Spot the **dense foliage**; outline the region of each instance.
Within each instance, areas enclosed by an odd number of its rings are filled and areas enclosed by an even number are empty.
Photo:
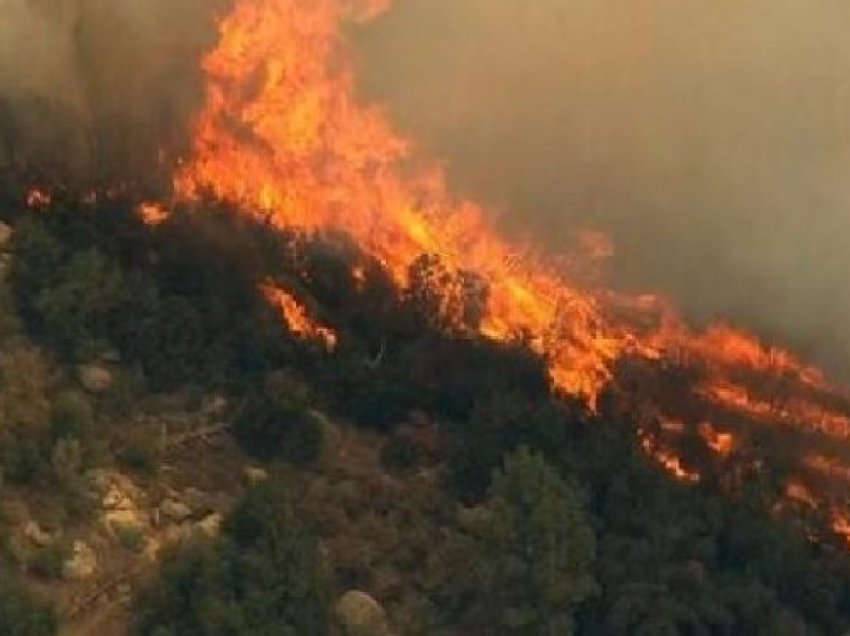
[[[317,407],[389,437],[383,461],[395,471],[411,470],[432,451],[397,430],[414,409],[439,424],[440,454],[436,462],[444,492],[466,508],[496,517],[485,532],[444,520],[446,545],[433,545],[434,555],[450,555],[461,544],[478,562],[446,558],[421,586],[429,624],[446,633],[463,633],[465,628],[493,633],[677,634],[843,633],[850,629],[850,555],[821,520],[775,506],[782,465],[760,461],[772,449],[752,446],[734,468],[743,476],[732,489],[705,453],[691,452],[704,479],[698,484],[678,483],[651,461],[641,448],[633,413],[623,412],[609,395],[598,414],[549,394],[543,363],[518,342],[500,345],[471,336],[486,291],[465,277],[452,287],[465,291],[448,304],[457,320],[448,325],[434,296],[433,278],[445,276],[436,256],[412,263],[412,289],[399,291],[378,265],[340,236],[279,234],[211,205],[202,213],[178,210],[164,224],[148,228],[137,219],[130,201],[110,200],[86,204],[59,195],[48,212],[23,215],[16,225],[11,284],[28,333],[65,364],[76,364],[115,349],[151,390],[215,389],[231,395],[236,436],[250,452],[303,465],[317,459],[323,436],[311,410]],[[140,607],[142,633],[262,633],[269,624],[298,633],[323,633],[325,589],[312,543],[304,534],[296,501],[279,506],[255,493],[231,520],[221,544],[197,548],[165,566],[159,586]],[[2,442],[10,474],[38,473],[60,437],[86,437],[86,407],[65,396],[51,405],[38,381],[39,359],[13,352],[0,361],[0,378],[5,364],[33,370],[15,393],[33,396],[19,403],[0,402],[8,421]],[[270,279],[290,291],[341,336],[336,351],[293,337],[256,288]],[[295,597],[307,604],[293,614]]]
[[[11,636],[50,636],[56,632],[56,620],[54,614],[48,609],[35,602],[23,589],[21,583],[10,571],[5,564],[0,569],[0,633]]]
[[[579,605],[599,590],[591,573],[595,554],[595,539],[577,490],[563,479],[541,456],[521,447],[516,453],[506,456],[503,470],[496,471],[487,498],[482,506],[474,511],[467,523],[468,538],[455,547],[461,559],[455,576],[458,581],[448,601],[457,608],[460,620],[473,633],[524,634],[573,634],[573,613]]]
[[[286,490],[264,484],[249,492],[226,521],[223,537],[213,545],[197,544],[165,563],[158,583],[139,599],[135,631],[140,635],[171,636],[194,636],[224,634],[232,636],[323,634],[327,632],[329,619],[327,583],[314,540],[297,516]]]

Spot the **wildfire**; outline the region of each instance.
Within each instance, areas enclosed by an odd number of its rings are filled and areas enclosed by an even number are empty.
[[[35,188],[28,192],[26,198],[26,206],[32,210],[40,210],[50,206],[51,201],[51,197],[50,193],[44,190]]]
[[[661,446],[656,442],[646,436],[641,443],[643,450],[650,456],[665,470],[680,481],[691,483],[698,483],[701,478],[699,474],[686,468],[682,463],[681,459],[671,451]]]
[[[474,272],[488,292],[480,334],[500,342],[521,338],[546,359],[553,385],[559,391],[584,398],[592,408],[613,376],[615,364],[626,356],[685,365],[696,360],[705,377],[697,392],[706,402],[752,420],[813,428],[842,438],[850,434],[850,419],[839,410],[819,405],[817,396],[836,395],[821,373],[782,349],[766,346],[748,334],[719,324],[699,333],[689,329],[661,299],[647,295],[627,299],[611,292],[580,289],[563,272],[504,240],[490,227],[479,204],[451,197],[438,170],[414,171],[409,162],[411,145],[391,128],[379,108],[359,102],[342,32],[345,20],[368,20],[389,6],[391,0],[237,0],[233,12],[220,23],[220,43],[202,64],[207,80],[207,101],[195,124],[193,155],[181,165],[174,181],[177,196],[191,201],[208,192],[280,228],[343,231],[380,262],[403,288],[410,282],[410,265],[425,254],[436,258],[451,273]],[[293,296],[269,283],[262,288],[294,332],[323,342],[333,349],[337,334],[315,322]],[[684,481],[699,481],[668,449],[646,442],[644,449]],[[701,431],[705,442],[721,457],[733,451],[737,439],[706,424]],[[610,257],[614,247],[605,237],[590,233],[582,235],[583,250],[596,260]],[[748,376],[757,376],[763,386],[771,383],[799,396],[778,403],[749,388]],[[615,307],[641,317],[637,320],[618,319]],[[351,280],[362,281],[363,272],[355,269]]]
[[[290,294],[271,282],[266,282],[260,286],[261,291],[269,303],[279,308],[290,330],[294,333],[303,338],[320,342],[329,350],[333,350],[337,343],[337,335],[333,330],[320,324],[310,316],[302,305]]]
[[[170,215],[168,209],[161,204],[157,203],[142,203],[138,208],[138,214],[142,221],[147,225],[154,226],[159,225],[167,221]]]

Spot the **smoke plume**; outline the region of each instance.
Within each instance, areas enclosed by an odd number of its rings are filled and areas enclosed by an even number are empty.
[[[850,377],[850,285],[846,282],[850,266],[850,191],[847,174],[850,158],[850,40],[846,36],[850,5],[840,0],[758,0],[744,4],[736,0],[637,0],[609,2],[585,0],[398,0],[393,9],[358,36],[364,94],[388,106],[395,121],[433,156],[445,160],[450,177],[463,191],[492,202],[506,227],[529,233],[556,251],[563,250],[577,228],[593,227],[612,235],[618,250],[610,266],[618,284],[634,289],[662,289],[697,319],[727,318],[788,343]]]
[[[150,169],[158,155],[176,152],[179,145],[185,142],[187,124],[201,97],[199,58],[214,41],[213,15],[216,2],[197,0],[0,0],[0,165],[22,166],[65,179],[126,179],[142,181],[151,175],[137,174]]]

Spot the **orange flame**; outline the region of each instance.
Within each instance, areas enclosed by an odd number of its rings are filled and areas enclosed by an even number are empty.
[[[500,342],[521,338],[546,359],[555,389],[583,398],[594,408],[618,361],[628,356],[685,366],[695,362],[702,374],[698,391],[705,403],[747,421],[808,427],[843,439],[850,434],[850,419],[838,404],[843,398],[819,372],[782,349],[766,346],[748,334],[720,325],[695,333],[659,298],[647,295],[630,298],[610,292],[582,290],[558,269],[509,243],[492,230],[480,205],[451,197],[438,170],[414,171],[409,162],[411,144],[390,128],[380,109],[359,102],[342,32],[343,22],[369,20],[391,4],[389,0],[236,0],[234,11],[220,23],[220,43],[202,64],[207,78],[207,101],[196,122],[193,153],[174,177],[176,195],[191,200],[209,192],[278,227],[343,231],[383,264],[401,287],[409,283],[409,266],[423,255],[434,255],[450,273],[472,272],[482,279],[489,294],[479,333]],[[336,334],[316,323],[293,297],[271,284],[263,286],[265,295],[278,306],[294,332],[335,345]],[[700,477],[684,468],[674,454],[652,442],[644,442],[645,449],[681,480],[696,481]],[[707,444],[721,457],[733,450],[737,439],[707,426],[701,431]],[[584,236],[585,251],[602,258],[610,255],[614,247],[603,237],[591,234]],[[791,395],[780,402],[769,398],[773,392]],[[361,281],[363,272],[355,269],[351,279]]]
[[[672,452],[646,436],[641,442],[642,449],[658,463],[661,467],[678,480],[689,483],[698,483],[702,477],[696,472],[688,469],[682,464],[681,459]]]
[[[531,261],[491,231],[478,204],[453,200],[446,192],[441,175],[435,169],[410,178],[404,169],[410,145],[391,130],[378,110],[357,103],[352,75],[346,63],[339,24],[354,11],[362,19],[384,3],[354,3],[326,0],[303,3],[296,0],[241,0],[221,26],[221,44],[203,63],[209,82],[206,108],[197,121],[194,158],[176,175],[176,192],[190,198],[208,190],[222,198],[235,201],[277,225],[345,230],[383,263],[401,285],[406,285],[409,265],[421,254],[435,254],[451,269],[476,272],[486,280],[490,293],[481,332],[488,337],[505,341],[527,333],[534,348],[549,359],[553,382],[561,391],[584,396],[592,403],[610,377],[612,365],[630,341],[605,321],[597,300],[568,284],[552,271],[531,265]]]
[[[40,210],[48,207],[51,203],[52,198],[49,192],[40,189],[34,188],[27,193],[26,202],[27,207],[33,210]]]
[[[317,341],[323,344],[327,350],[332,351],[337,345],[337,335],[333,330],[320,324],[311,317],[306,310],[292,295],[269,281],[259,286],[261,291],[269,303],[279,308],[290,330],[302,338]]]
[[[138,208],[138,213],[140,218],[146,225],[153,226],[159,225],[166,222],[170,215],[169,211],[163,204],[147,202],[149,203],[142,203]]]
[[[407,283],[409,265],[422,254],[435,254],[451,270],[476,272],[491,290],[480,333],[493,339],[508,340],[524,333],[536,350],[547,358],[555,387],[593,402],[612,375],[612,365],[625,354],[637,354],[652,358],[695,357],[711,368],[742,367],[779,377],[792,377],[811,388],[828,389],[821,373],[801,363],[786,351],[763,346],[751,336],[724,326],[715,326],[700,334],[693,333],[658,299],[646,296],[630,300],[636,310],[663,314],[662,324],[652,332],[640,334],[608,318],[604,307],[608,297],[579,289],[554,270],[539,263],[492,232],[478,204],[449,197],[438,170],[408,175],[409,143],[390,129],[380,110],[358,103],[340,29],[344,19],[368,19],[389,6],[388,0],[312,0],[239,0],[233,12],[220,25],[221,43],[203,62],[208,81],[206,106],[197,121],[193,155],[174,178],[177,193],[189,199],[209,191],[271,221],[274,225],[346,231],[383,263],[401,285]],[[590,241],[607,253],[611,246],[598,235]]]

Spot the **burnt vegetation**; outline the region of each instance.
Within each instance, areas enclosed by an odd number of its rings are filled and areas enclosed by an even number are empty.
[[[437,470],[439,494],[467,513],[460,521],[439,519],[446,529],[439,544],[425,546],[426,560],[406,562],[421,602],[411,612],[421,633],[566,634],[841,634],[850,629],[850,557],[846,548],[818,515],[775,506],[787,464],[761,460],[782,453],[775,439],[754,439],[721,470],[698,436],[681,436],[678,451],[704,478],[697,484],[679,483],[643,452],[637,428],[648,419],[623,403],[613,385],[596,414],[576,402],[550,395],[544,363],[521,343],[497,344],[472,335],[488,291],[470,276],[445,272],[436,256],[425,255],[411,265],[411,290],[399,290],[381,267],[343,236],[280,232],[232,213],[225,205],[209,202],[192,209],[175,209],[164,223],[148,227],[137,216],[137,201],[117,195],[86,198],[57,189],[45,210],[26,211],[21,192],[9,192],[1,208],[15,229],[8,281],[25,333],[65,369],[112,354],[144,392],[218,392],[228,396],[233,435],[246,450],[264,460],[280,459],[302,470],[314,464],[325,443],[320,411],[381,438],[388,473]],[[259,490],[234,510],[220,539],[169,558],[156,582],[136,601],[139,634],[327,633],[331,627],[329,596],[350,583],[369,583],[369,573],[323,560],[316,543],[323,531],[305,520],[296,497]],[[43,388],[27,383],[29,411],[0,403],[5,418],[0,447],[7,482],[48,485],[57,473],[57,441],[78,439],[82,464],[97,454],[90,404],[73,395],[45,396]],[[257,288],[268,280],[289,291],[340,336],[335,350],[294,336]],[[1,593],[0,632],[50,634],[54,623],[39,605]],[[14,374],[11,364],[37,378],[39,363],[4,345],[0,378]],[[428,444],[405,427],[412,412],[436,426],[436,443]],[[654,370],[660,382],[680,387],[691,381],[686,369]],[[621,369],[618,383],[637,382],[637,369]]]

